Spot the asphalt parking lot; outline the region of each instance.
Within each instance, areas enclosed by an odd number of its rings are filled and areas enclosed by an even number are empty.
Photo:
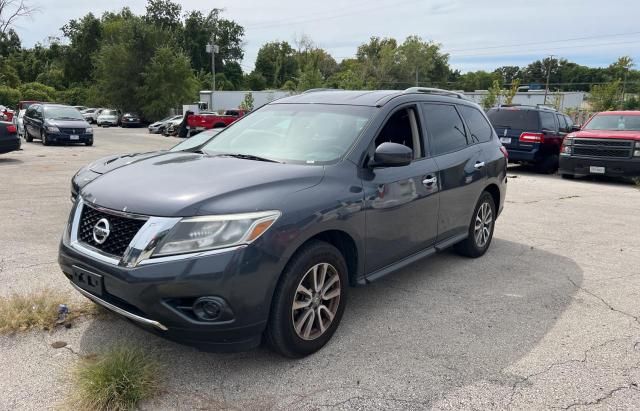
[[[264,349],[239,354],[211,354],[165,341],[114,317],[84,320],[70,329],[0,337],[0,409],[43,409],[59,407],[70,383],[69,370],[80,356],[98,352],[117,343],[142,346],[154,352],[166,368],[163,394],[143,407],[149,409],[484,409],[638,409],[640,403],[640,189],[630,184],[610,181],[565,181],[556,176],[537,175],[516,167],[510,169],[509,190],[504,213],[498,221],[493,245],[485,257],[472,261],[447,252],[415,264],[368,287],[352,289],[343,321],[332,341],[317,354],[297,361],[283,359]],[[145,130],[97,129],[94,147],[44,147],[38,142],[23,144],[24,150],[0,156],[0,296],[49,288],[65,290],[78,299],[57,266],[57,245],[70,208],[69,179],[82,165],[108,154],[156,150],[173,146],[179,139],[148,135]],[[49,343],[60,340],[68,343],[67,349],[53,349]]]

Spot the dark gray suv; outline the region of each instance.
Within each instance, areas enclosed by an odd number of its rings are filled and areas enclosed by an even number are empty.
[[[201,144],[178,150],[106,159],[84,168],[73,178],[74,204],[59,250],[59,266],[78,291],[90,299],[163,336],[213,350],[241,350],[255,347],[264,339],[277,352],[290,357],[306,356],[324,346],[336,330],[346,306],[348,288],[374,281],[417,260],[452,246],[460,253],[473,258],[483,255],[491,243],[496,218],[502,209],[506,192],[506,153],[482,110],[459,94],[437,89],[412,88],[405,91],[315,91],[282,99],[262,107]]]

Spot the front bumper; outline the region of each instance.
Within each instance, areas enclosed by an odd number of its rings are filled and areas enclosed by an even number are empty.
[[[609,159],[582,157],[577,157],[565,155],[561,155],[559,163],[559,173],[577,176],[598,175],[602,175],[614,177],[640,177],[640,158],[618,159]],[[604,173],[591,173],[591,167],[604,167]]]
[[[93,134],[81,134],[77,135],[77,139],[72,139],[71,134],[46,132],[47,140],[54,143],[68,142],[71,143],[84,143],[93,141]]]
[[[97,123],[98,126],[118,126],[119,123],[118,120],[98,120]]]
[[[80,292],[95,302],[133,321],[136,325],[169,339],[209,351],[240,351],[254,348],[259,345],[268,317],[272,288],[275,272],[269,270],[260,252],[251,246],[206,256],[141,265],[134,268],[127,268],[103,262],[89,256],[73,247],[60,243],[58,262],[65,276],[74,284],[74,272],[82,271],[92,273],[102,278],[101,290],[97,291],[83,287]],[[226,304],[225,315],[221,320],[209,322],[198,320],[195,315],[183,307],[204,296],[217,297]]]

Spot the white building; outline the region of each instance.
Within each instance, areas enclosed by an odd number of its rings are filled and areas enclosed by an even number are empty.
[[[587,92],[549,92],[547,96],[546,104],[552,106],[558,101],[558,106],[561,111],[569,109],[581,109],[586,101]],[[518,92],[511,103],[515,104],[530,105],[534,106],[544,104],[544,90],[535,90],[537,91]],[[487,90],[477,90],[473,92],[463,92],[466,97],[481,105],[488,92]],[[500,97],[498,104],[504,104],[504,97]]]
[[[254,110],[272,101],[291,95],[293,93],[279,90],[269,90],[267,91],[216,91],[214,95],[213,110],[215,111],[229,109],[237,109],[243,101],[248,93],[252,94],[254,101]],[[200,101],[210,103],[211,99],[211,93],[210,89],[205,91],[200,91]]]

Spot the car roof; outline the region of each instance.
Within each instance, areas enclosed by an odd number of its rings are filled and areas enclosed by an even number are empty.
[[[565,114],[554,109],[549,107],[537,106],[523,105],[516,104],[512,105],[504,105],[493,107],[489,110],[496,111],[502,110],[507,111],[536,111],[540,112],[541,111],[561,114]]]
[[[277,100],[272,103],[277,104],[340,104],[349,105],[372,106],[377,106],[381,100],[401,93],[396,90],[360,91],[332,90],[330,91],[311,91]]]
[[[610,111],[597,113],[597,115],[613,116],[616,115],[640,116],[640,111],[636,110],[629,110],[627,111]]]

